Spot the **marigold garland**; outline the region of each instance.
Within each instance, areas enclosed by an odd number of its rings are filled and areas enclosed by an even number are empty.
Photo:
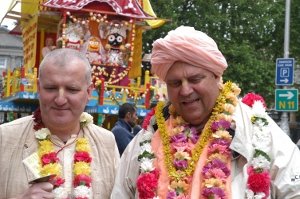
[[[34,119],[35,123],[34,128],[36,130],[35,135],[39,143],[38,154],[40,158],[40,174],[43,176],[53,175],[49,181],[54,185],[53,193],[55,194],[55,198],[60,199],[65,199],[69,198],[69,195],[63,186],[65,181],[62,177],[62,167],[59,161],[60,161],[57,155],[57,153],[53,144],[50,139],[51,132],[47,128],[43,128],[44,126],[41,119],[40,114],[38,109],[34,115]],[[90,166],[92,159],[90,155],[90,151],[91,151],[88,139],[83,137],[84,138],[77,138],[75,147],[74,162],[74,166],[73,170],[74,176],[73,182],[74,190],[74,199],[87,199],[91,198],[91,170]],[[83,113],[80,118],[80,126],[83,127],[87,125],[93,121],[92,116],[86,113]]]
[[[156,109],[155,114],[157,119],[157,123],[162,140],[163,145],[163,149],[165,156],[165,163],[170,177],[178,180],[183,177],[190,176],[194,172],[196,164],[204,148],[211,139],[212,132],[211,127],[212,123],[219,118],[216,117],[224,110],[224,105],[228,99],[226,96],[234,90],[232,82],[227,82],[221,92],[216,101],[216,105],[213,109],[212,114],[209,120],[206,124],[201,134],[201,139],[197,143],[193,151],[192,150],[192,155],[191,159],[188,164],[188,168],[184,172],[178,173],[176,169],[173,164],[170,143],[170,137],[166,129],[165,122],[162,112],[164,106],[164,102],[159,102]],[[235,103],[237,102],[232,102]]]
[[[232,117],[237,101],[237,96],[241,90],[233,83],[227,82],[223,87],[222,91],[217,99],[217,103],[213,110],[212,114],[201,135],[201,139],[196,144],[192,152],[192,157],[189,157],[188,153],[181,151],[175,153],[173,158],[181,160],[174,163],[172,158],[170,138],[173,132],[167,132],[164,118],[162,112],[164,104],[160,103],[156,106],[155,114],[164,147],[163,149],[165,156],[165,163],[171,180],[167,197],[168,199],[177,198],[184,198],[188,197],[185,193],[190,187],[187,177],[193,174],[195,167],[205,145],[209,143],[208,148],[208,157],[202,171],[203,183],[203,189],[201,194],[201,198],[218,198],[223,199],[227,197],[225,191],[226,179],[230,174],[230,168],[226,167],[226,162],[230,161],[231,153],[229,147],[231,141],[231,137],[227,129],[229,129],[232,121]],[[271,159],[268,154],[269,150],[270,134],[262,134],[267,131],[268,122],[266,118],[265,105],[264,101],[261,101],[262,97],[252,94],[246,97],[247,100],[241,100],[253,108],[254,114],[251,118],[254,128],[254,137],[253,146],[255,150],[250,166],[248,168],[248,173],[249,177],[247,181],[246,199],[252,199],[259,198],[264,199],[268,198],[270,191],[270,176],[269,172]],[[157,168],[154,167],[153,162],[155,156],[151,148],[151,144],[152,133],[145,130],[143,136],[141,143],[141,151],[138,159],[140,162],[140,175],[137,182],[137,187],[140,199],[157,198],[156,192],[159,175]],[[181,118],[177,116],[173,109],[176,125],[185,125]],[[174,127],[173,131],[176,133],[190,131],[184,127],[178,128]],[[150,117],[154,114],[154,110],[147,118],[146,124],[142,127],[146,129],[150,122]],[[262,103],[254,103],[259,99]],[[175,138],[182,139],[179,137],[175,136]]]
[[[164,105],[163,103],[158,103],[155,112],[156,119],[160,135],[162,140],[165,164],[170,178],[170,185],[167,197],[169,199],[181,197],[188,197],[187,192],[190,186],[192,176],[194,172],[197,163],[205,146],[209,144],[207,160],[202,172],[203,178],[203,190],[201,194],[203,198],[213,198],[217,197],[222,199],[226,197],[225,190],[226,179],[230,174],[230,170],[227,165],[226,162],[230,161],[231,154],[230,152],[229,145],[231,141],[231,137],[227,129],[229,129],[232,121],[232,115],[235,109],[237,102],[237,96],[241,90],[236,85],[228,81],[223,87],[217,99],[210,118],[201,134],[201,140],[194,127],[191,127],[179,116],[174,111],[172,105],[169,108],[169,112],[173,115],[175,123],[168,133],[165,124],[165,120],[162,113]],[[188,149],[182,149],[182,145],[179,143],[185,143],[188,142],[194,143],[194,147],[192,150]],[[179,148],[175,148],[178,142],[179,144]],[[174,154],[171,152],[175,146]],[[152,189],[151,193],[156,193]]]

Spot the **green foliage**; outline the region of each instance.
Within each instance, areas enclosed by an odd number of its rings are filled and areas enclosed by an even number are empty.
[[[276,58],[283,56],[285,9],[285,1],[281,0],[257,0],[253,1],[239,0],[231,0],[227,1],[217,0],[206,1],[202,0],[189,0],[185,1],[179,0],[152,0],[151,3],[157,15],[162,18],[170,19],[171,21],[158,29],[145,32],[144,37],[144,52],[151,52],[152,45],[153,41],[166,35],[168,31],[182,25],[192,26],[206,33],[216,41],[220,49],[226,58],[229,66],[224,75],[224,80],[231,80],[237,83],[242,89],[242,94],[249,92],[255,92],[264,96],[269,107],[274,107],[275,67]],[[299,33],[300,31],[300,1],[292,1],[291,12],[291,17],[290,56],[299,61],[300,51],[299,45],[300,41]]]

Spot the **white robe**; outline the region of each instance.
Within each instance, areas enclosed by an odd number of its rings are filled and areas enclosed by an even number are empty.
[[[270,198],[275,199],[300,199],[300,152],[296,145],[291,140],[270,117],[267,117],[271,130],[271,167],[270,171],[271,179],[271,191]],[[245,194],[247,178],[248,161],[251,160],[254,150],[252,144],[252,134],[253,126],[250,119],[252,115],[251,109],[247,106],[240,102],[237,106],[233,118],[236,123],[235,135],[230,146],[230,148],[241,155],[237,158],[232,160],[231,176],[232,180],[231,184],[232,188],[232,199],[241,199],[245,198]],[[118,169],[116,180],[111,197],[111,199],[132,199],[137,198],[136,187],[136,180],[139,174],[139,162],[136,160],[140,150],[139,144],[142,137],[142,132],[140,132],[131,142],[127,147],[122,156],[120,165],[123,165]]]
[[[38,143],[35,137],[33,126],[34,124],[32,116],[27,116],[2,125],[0,125],[0,174],[1,178],[0,185],[0,199],[16,197],[21,194],[31,185],[27,183],[34,179],[34,175],[32,173],[21,161],[37,151],[38,147]],[[110,131],[90,123],[89,125],[83,128],[84,135],[89,141],[91,148],[92,163],[91,164],[92,187],[93,197],[95,199],[108,199],[110,196],[114,182],[117,168],[119,164],[119,152],[113,135]],[[70,159],[74,157],[69,154],[74,152],[74,148],[70,149],[67,148],[65,152],[59,154],[62,159],[64,165],[70,165]],[[72,174],[69,167],[64,173],[67,181],[66,185],[71,186],[70,181],[72,178]]]

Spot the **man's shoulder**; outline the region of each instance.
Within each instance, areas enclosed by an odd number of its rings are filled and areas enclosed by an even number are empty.
[[[0,128],[10,129],[11,128],[22,128],[22,126],[26,126],[33,123],[33,118],[31,114],[30,116],[26,116],[12,121],[10,122],[5,123],[0,125]]]
[[[32,138],[30,137],[34,137],[33,131],[33,124],[34,122],[32,116],[27,116],[19,119],[17,119],[11,122],[5,123],[1,125],[0,126],[0,136],[2,140],[3,143],[11,143],[9,144],[15,143],[14,146],[21,145],[20,140],[26,140]],[[28,136],[31,134],[32,132],[32,136]]]
[[[113,127],[111,131],[114,133],[127,131],[125,128],[119,125],[117,125]]]
[[[113,136],[111,131],[108,130],[102,127],[95,124],[89,124],[87,128],[90,133],[96,135],[98,137],[111,137]]]

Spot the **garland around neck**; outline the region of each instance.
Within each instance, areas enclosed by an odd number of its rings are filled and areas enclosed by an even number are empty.
[[[223,88],[223,91],[218,98],[212,116],[206,125],[203,133],[208,133],[205,136],[201,135],[202,143],[199,139],[191,158],[186,155],[184,161],[188,160],[191,164],[182,176],[186,176],[193,175],[195,164],[198,160],[204,145],[208,144],[209,151],[208,156],[211,157],[206,163],[202,171],[202,177],[204,181],[202,189],[201,198],[226,198],[226,194],[222,188],[224,184],[210,178],[214,170],[222,171],[221,176],[229,176],[231,170],[214,157],[222,157],[213,152],[216,148],[219,152],[223,151],[224,158],[228,160],[228,148],[231,138],[226,131],[228,128],[228,121],[231,121],[231,114],[227,113],[233,113],[236,101],[236,96],[239,92],[239,88],[234,84],[227,82]],[[252,108],[253,112],[251,119],[253,126],[253,140],[252,145],[254,150],[252,159],[248,164],[248,175],[245,196],[246,199],[266,199],[270,198],[270,184],[271,180],[270,173],[270,164],[271,160],[270,153],[271,134],[267,119],[267,114],[265,110],[265,103],[261,96],[247,94],[245,97],[247,100],[243,102]],[[145,131],[142,137],[140,144],[141,149],[138,158],[140,165],[140,174],[137,179],[137,188],[140,199],[160,199],[157,195],[158,181],[161,172],[154,165],[155,155],[151,146],[151,141],[153,134],[150,129],[152,117],[155,113],[159,129],[164,145],[164,152],[166,156],[165,164],[167,168],[171,181],[177,180],[181,177],[175,174],[179,167],[174,166],[172,157],[174,157],[170,149],[170,136],[167,131],[162,114],[163,104],[159,103],[156,109],[154,109],[145,117],[143,127]],[[184,198],[188,197],[185,192],[189,185],[183,182],[172,184],[169,188],[167,199],[180,198],[179,194]],[[223,179],[218,175],[212,177],[215,179]],[[232,92],[225,92],[226,88],[228,90]],[[210,132],[209,128],[210,126],[213,132]],[[234,102],[228,104],[228,101]],[[223,122],[220,118],[224,118]]]
[[[73,192],[73,196],[71,196],[64,187],[64,183],[65,181],[62,176],[62,166],[59,159],[57,154],[60,150],[55,152],[55,147],[50,138],[51,133],[48,128],[44,128],[41,117],[38,109],[34,115],[34,119],[35,123],[34,128],[36,131],[35,136],[39,143],[38,154],[40,158],[40,172],[41,176],[46,176],[51,175],[50,181],[54,186],[53,192],[56,199],[67,199],[71,198],[80,199],[88,199],[92,198],[91,183],[92,182],[91,175],[91,170],[90,166],[91,164],[92,158],[90,153],[91,149],[87,138],[77,138],[75,146],[75,151],[73,163],[73,175],[74,173],[73,182],[74,189]],[[81,128],[82,128],[93,122],[93,117],[87,113],[84,112],[80,117],[80,124]]]
[[[230,127],[234,110],[237,103],[237,96],[241,90],[233,83],[227,82],[223,87],[217,100],[211,116],[209,120],[206,124],[200,138],[199,134],[195,128],[191,127],[179,116],[174,116],[174,123],[172,129],[167,128],[162,112],[164,105],[163,103],[158,103],[155,113],[158,128],[163,145],[164,161],[170,180],[169,189],[167,195],[167,199],[184,198],[188,198],[191,181],[195,168],[204,148],[208,145],[208,151],[207,161],[204,166],[202,172],[203,182],[203,186],[201,194],[202,198],[213,198],[211,197],[225,198],[226,196],[224,189],[227,177],[230,175],[230,168],[227,166],[230,161],[230,151],[229,146],[231,139],[229,132],[227,131]],[[137,187],[140,199],[157,198],[157,189],[160,172],[153,164],[155,157],[151,147],[151,143],[152,133],[146,131],[140,144],[141,150],[138,159],[140,162],[140,174],[137,180]],[[204,174],[204,169],[208,172],[218,168],[222,175],[208,176]],[[184,147],[187,143],[191,143],[195,146],[191,151],[188,146]],[[219,180],[214,182],[213,178]],[[222,154],[218,152],[222,149]]]
[[[265,110],[265,102],[261,96],[250,93],[246,95],[243,99],[243,102],[252,108],[253,112],[251,119],[253,126],[252,145],[254,150],[252,159],[248,167],[248,176],[246,194],[246,199],[266,199],[270,198],[270,188],[271,184],[270,169],[271,158],[269,154],[271,149],[270,147],[271,143],[271,132],[267,118],[267,114]],[[254,100],[249,99],[248,98],[253,98]]]

